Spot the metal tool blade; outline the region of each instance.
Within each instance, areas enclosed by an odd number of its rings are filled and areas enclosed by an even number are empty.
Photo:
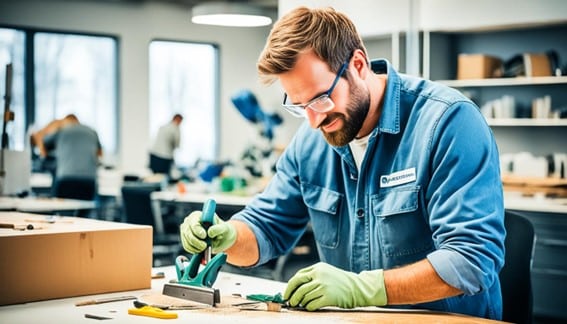
[[[164,284],[162,293],[165,295],[178,298],[197,302],[210,305],[215,307],[215,304],[220,303],[220,293],[218,289],[211,288],[186,285],[171,283]]]

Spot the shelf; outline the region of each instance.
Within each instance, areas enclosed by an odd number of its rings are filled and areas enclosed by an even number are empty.
[[[512,192],[520,193],[524,195],[532,195],[544,197],[546,196],[550,196],[564,199],[554,201],[558,202],[562,201],[563,209],[567,209],[567,205],[565,204],[567,196],[567,179],[551,178],[542,178],[518,176],[507,174],[502,174],[502,180],[504,191],[511,193]]]
[[[487,121],[490,126],[567,126],[567,119],[544,119],[516,118],[487,118]]]
[[[504,192],[504,202],[505,208],[518,211],[539,212],[555,213],[560,214],[567,214],[567,200],[564,198],[556,198],[534,197],[524,196],[516,192]]]
[[[530,177],[520,176],[502,173],[502,181],[504,185],[530,186],[535,187],[567,187],[567,179],[546,177],[548,178]]]
[[[458,80],[438,80],[437,82],[444,84],[448,86],[457,88],[472,87],[483,87],[506,86],[522,86],[545,85],[567,84],[567,76],[563,76],[557,77],[551,76],[549,77],[527,77],[505,78],[474,79]]]

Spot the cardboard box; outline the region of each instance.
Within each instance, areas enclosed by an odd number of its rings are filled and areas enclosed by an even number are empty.
[[[550,61],[548,56],[544,53],[524,53],[523,55],[525,74],[526,77],[551,76],[552,76],[552,71]]]
[[[499,58],[482,54],[459,54],[458,59],[458,66],[457,79],[478,79],[491,78],[497,70],[501,68],[503,62]]]
[[[12,304],[58,298],[151,288],[152,248],[152,228],[148,226],[119,223],[72,217],[58,217],[55,223],[48,223],[43,215],[9,212],[0,212],[0,254],[1,265],[0,270],[0,305]],[[34,229],[19,230],[7,227],[25,228],[30,224],[34,225]]]

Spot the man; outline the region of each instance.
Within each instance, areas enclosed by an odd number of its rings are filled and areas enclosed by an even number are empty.
[[[52,196],[64,198],[70,198],[86,200],[91,200],[95,199],[97,190],[97,170],[99,159],[102,155],[102,148],[96,131],[85,125],[80,124],[78,119],[75,115],[71,114],[61,120],[59,127],[56,131],[43,137],[43,144],[46,150],[54,150],[57,163],[55,174],[55,178],[52,187]]]
[[[160,127],[150,150],[150,162],[149,166],[153,173],[159,173],[169,175],[174,161],[174,150],[179,147],[180,141],[180,131],[179,126],[183,119],[182,115],[176,113],[170,122]]]
[[[268,82],[278,79],[285,90],[283,106],[294,115],[308,118],[277,163],[277,171],[269,185],[243,210],[226,222],[217,219],[207,232],[199,225],[200,211],[190,214],[181,226],[182,243],[187,251],[195,253],[205,249],[204,237],[211,237],[214,254],[225,250],[230,263],[242,266],[257,266],[289,251],[311,222],[321,262],[297,272],[289,281],[283,297],[293,306],[301,305],[310,311],[329,305],[347,308],[363,306],[411,307],[460,313],[495,319],[501,318],[502,304],[498,275],[504,259],[503,199],[497,148],[490,130],[476,106],[457,91],[428,81],[400,74],[383,59],[369,63],[365,48],[353,24],[346,16],[331,9],[309,9],[302,7],[290,12],[274,25],[258,64],[259,73]]]
[[[31,145],[37,147],[37,154],[40,158],[40,166],[42,170],[49,171],[54,178],[55,174],[56,166],[55,152],[47,150],[44,145],[44,137],[57,132],[63,125],[67,124],[77,118],[74,114],[68,114],[63,118],[59,119],[55,119],[47,124],[46,126],[39,130],[31,134],[31,138],[30,139]]]

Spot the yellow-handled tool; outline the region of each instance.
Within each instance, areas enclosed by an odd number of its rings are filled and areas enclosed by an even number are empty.
[[[138,308],[134,308],[128,309],[128,314],[135,315],[151,317],[165,319],[175,319],[179,316],[178,315],[177,313],[165,311],[159,308],[151,306],[145,306]]]

